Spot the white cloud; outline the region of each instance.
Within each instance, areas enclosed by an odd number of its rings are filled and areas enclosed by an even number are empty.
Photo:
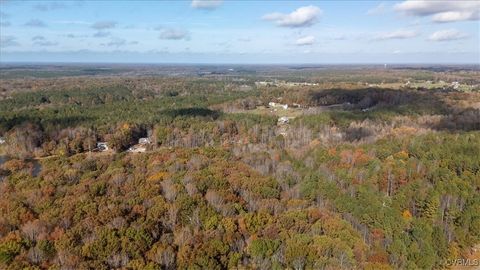
[[[310,35],[311,36],[308,36],[302,37],[296,40],[295,44],[299,46],[311,45],[315,43],[315,37]]]
[[[189,34],[188,31],[181,29],[176,29],[170,28],[172,29],[165,29],[161,32],[160,37],[161,39],[174,40],[180,40],[184,39],[186,40],[189,38]]]
[[[0,26],[3,27],[7,27],[11,25],[11,23],[7,21],[4,20],[10,17],[10,15],[1,11],[0,12]]]
[[[278,26],[287,27],[304,27],[313,25],[317,21],[318,17],[322,14],[322,10],[315,6],[304,6],[306,7],[301,7],[292,12],[288,14],[281,13],[275,12],[277,13],[270,13],[263,16],[262,19],[275,22]]]
[[[453,29],[446,29],[448,30],[443,30],[437,31],[430,35],[428,39],[432,41],[450,41],[464,39],[468,37],[468,35],[457,30]]]
[[[406,30],[400,29],[402,30],[398,30],[390,32],[382,33],[376,36],[375,39],[377,40],[381,40],[400,39],[405,39],[417,37],[419,34],[418,32],[410,30]]]
[[[192,0],[191,5],[191,7],[198,9],[214,9],[218,7],[222,4],[223,1],[221,0]]]
[[[38,19],[33,19],[31,20],[26,23],[25,22],[25,26],[34,27],[44,27],[48,26],[42,21]]]
[[[32,41],[36,41],[45,40],[45,37],[40,35],[38,35],[33,37],[32,36]]]
[[[236,39],[241,42],[248,42],[252,41],[252,39],[248,37],[243,37]]]
[[[75,20],[60,20],[56,21],[53,21],[53,23],[64,24],[69,24],[76,25],[74,24],[81,25],[88,25],[92,24],[90,22]]]
[[[394,9],[406,15],[417,16],[432,16],[432,20],[435,22],[448,22],[472,20],[480,20],[480,1],[472,0],[474,1],[446,1],[412,0],[408,0],[395,5]]]
[[[438,13],[432,16],[432,20],[435,22],[450,22],[459,21],[474,20],[478,20],[480,16],[480,12],[468,11],[463,12],[457,11],[448,11],[450,12],[446,12]]]
[[[36,46],[44,46],[46,47],[49,46],[47,47],[52,46],[56,46],[60,43],[57,42],[43,41],[38,41],[33,44]]]
[[[2,48],[18,46],[21,45],[16,41],[16,37],[12,36],[0,36],[0,47]]]
[[[342,40],[346,40],[347,38],[347,36],[343,34],[336,34],[338,35],[333,35],[331,38],[331,40],[338,40],[338,41]]]
[[[385,13],[387,10],[387,5],[385,3],[381,3],[376,6],[372,8],[367,11],[367,15],[377,15]]]
[[[92,24],[91,28],[98,30],[101,30],[115,28],[117,24],[117,22],[111,21],[100,21],[98,22],[94,22],[96,23]]]
[[[112,38],[109,42],[104,45],[112,47],[118,47],[126,45],[126,43],[127,43],[125,39],[117,38]]]
[[[49,11],[59,9],[66,8],[66,6],[64,3],[58,2],[50,2],[52,3],[39,4],[35,5],[34,8],[35,10],[40,11]]]
[[[96,38],[101,38],[105,37],[110,36],[111,33],[107,31],[99,31],[97,32],[92,36]]]

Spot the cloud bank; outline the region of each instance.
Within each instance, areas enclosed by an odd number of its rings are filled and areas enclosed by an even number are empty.
[[[191,7],[193,8],[200,9],[204,9],[211,10],[216,8],[220,6],[221,5],[223,1],[221,0],[193,0],[191,3]]]
[[[407,0],[394,6],[395,10],[404,14],[412,16],[418,16],[422,17],[431,16],[432,21],[439,23],[453,22],[457,21],[478,20],[480,19],[480,1],[472,0],[474,1],[439,1],[417,0]]]
[[[183,40],[181,39],[187,40],[189,37],[189,32],[185,30],[181,29],[176,29],[171,28],[162,30],[160,35],[160,39],[171,40]]]
[[[25,26],[34,27],[44,27],[48,26],[42,21],[38,19],[33,19],[31,20],[26,23],[25,22]]]
[[[299,46],[313,45],[315,42],[315,37],[310,35],[309,36],[305,36],[300,38],[296,40],[295,44]]]
[[[367,11],[367,15],[377,15],[385,13],[387,10],[387,5],[385,3],[381,3],[376,6],[372,8]]]
[[[0,47],[2,48],[18,46],[21,45],[16,41],[16,37],[12,36],[0,36]]]
[[[283,27],[306,27],[315,24],[322,12],[323,11],[319,8],[313,5],[309,6],[301,7],[290,13],[286,14],[277,12],[273,13],[265,14],[262,19],[273,22],[277,25]]]
[[[100,21],[93,23],[91,26],[91,28],[98,30],[101,30],[115,28],[117,24],[117,22],[113,21]]]
[[[464,39],[468,38],[468,35],[457,30],[453,29],[446,29],[448,30],[443,30],[437,31],[430,35],[428,39],[432,41],[451,41]]]
[[[397,30],[395,31],[378,34],[374,39],[377,40],[383,40],[402,39],[407,39],[416,37],[420,34],[418,32],[410,30],[406,30],[400,29],[402,30]]]

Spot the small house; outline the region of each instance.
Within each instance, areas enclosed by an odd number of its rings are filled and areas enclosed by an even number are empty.
[[[0,144],[2,144],[6,143],[6,139],[2,137],[0,137]]]

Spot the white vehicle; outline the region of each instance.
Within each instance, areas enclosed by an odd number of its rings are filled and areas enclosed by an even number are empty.
[[[98,151],[102,152],[110,150],[109,149],[108,144],[105,142],[97,142],[97,147]]]
[[[280,117],[278,120],[278,124],[288,124],[289,120],[289,117],[283,116],[284,117]]]
[[[151,144],[151,142],[150,138],[141,138],[138,140],[138,144],[142,144],[143,145],[147,144]]]

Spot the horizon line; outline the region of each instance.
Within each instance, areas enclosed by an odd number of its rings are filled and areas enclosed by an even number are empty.
[[[437,63],[433,62],[342,62],[338,62],[298,63],[293,62],[291,63],[283,63],[261,62],[244,62],[246,63],[238,62],[114,62],[102,61],[96,62],[62,61],[0,61],[0,65],[19,64],[34,64],[38,65],[57,64],[91,64],[130,65],[256,65],[260,66],[264,65],[273,66],[307,66],[342,65],[382,65],[395,65],[393,66],[402,65],[437,65],[441,66],[450,65],[461,65],[480,66],[480,63],[470,62],[441,62]]]

